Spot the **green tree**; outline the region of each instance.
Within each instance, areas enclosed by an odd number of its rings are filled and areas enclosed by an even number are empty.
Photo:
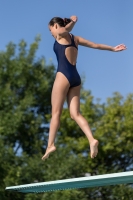
[[[96,159],[90,159],[89,152],[89,147],[87,139],[79,128],[74,121],[70,119],[69,113],[67,109],[64,109],[61,119],[61,125],[60,129],[58,133],[57,142],[57,150],[46,162],[45,166],[46,172],[45,176],[46,180],[54,180],[78,177],[82,177],[88,175],[94,175],[121,172],[133,169],[132,162],[133,149],[132,145],[133,137],[132,139],[133,123],[132,125],[133,117],[133,95],[129,95],[125,100],[119,93],[115,93],[113,97],[108,99],[106,105],[96,104],[93,103],[93,98],[89,92],[82,90],[81,109],[82,113],[90,123],[93,132],[96,138],[98,138],[100,143],[99,148],[99,153]],[[94,200],[119,200],[132,200],[133,194],[133,190],[130,184],[125,185],[118,185],[74,190],[59,191],[55,192],[44,193],[41,198],[47,200],[57,199],[66,200],[64,199],[74,200],[78,199],[87,200],[93,199]],[[27,200],[29,200],[36,197],[33,194],[27,195]]]
[[[48,131],[46,115],[50,112],[50,98],[52,86],[54,79],[54,68],[53,64],[46,65],[45,59],[43,57],[38,59],[35,56],[39,44],[40,38],[36,37],[35,41],[31,44],[28,50],[26,42],[22,40],[19,44],[18,47],[12,43],[8,44],[6,51],[0,53],[0,137],[2,148],[1,159],[3,154],[5,160],[2,164],[1,177],[3,181],[1,184],[3,184],[3,190],[1,189],[2,196],[6,185],[23,184],[28,182],[35,181],[38,177],[41,181],[43,172],[39,169],[39,165],[36,169],[36,163],[42,165],[41,156],[45,151],[47,143],[47,139]],[[15,195],[11,194],[12,199],[15,199]],[[31,169],[30,173],[27,172]],[[8,152],[9,154],[5,153],[3,152]],[[11,153],[12,157],[9,157]],[[31,163],[29,165],[29,159]],[[10,197],[7,193],[6,195]],[[4,200],[4,196],[2,199]]]
[[[108,99],[105,105],[98,104],[94,104],[92,96],[88,92],[83,91],[83,99],[81,105],[81,112],[86,118],[90,123],[93,133],[100,143],[99,148],[99,153],[96,159],[93,160],[88,157],[89,154],[88,141],[74,121],[70,120],[69,114],[67,110],[64,111],[64,115],[62,117],[62,125],[60,129],[61,133],[59,139],[60,144],[64,143],[66,146],[70,146],[70,150],[76,157],[84,159],[84,163],[78,171],[79,175],[78,176],[82,176],[86,173],[93,175],[112,173],[121,172],[133,169],[133,147],[132,143],[133,139],[133,96],[131,93],[125,100],[119,93],[115,93],[113,97]],[[129,186],[122,185],[118,186],[110,186],[98,188],[88,189],[84,189],[84,196],[88,199],[106,199],[122,199],[127,200],[132,199],[133,193],[133,189]],[[77,174],[73,172],[73,176],[77,177]],[[75,166],[72,167],[75,169]]]
[[[40,159],[45,151],[47,143],[48,131],[48,125],[50,121],[51,103],[50,104],[51,91],[55,74],[55,67],[51,64],[47,65],[44,58],[37,59],[35,55],[38,48],[40,38],[38,36],[28,50],[26,41],[21,41],[18,47],[12,43],[9,44],[6,51],[0,53],[0,146],[1,150],[0,155],[0,175],[1,181],[0,186],[0,198],[3,200],[54,200],[58,199],[65,200],[67,199],[72,200],[80,199],[85,200],[104,200],[112,199],[132,200],[133,192],[131,185],[123,185],[81,189],[77,190],[71,190],[52,192],[41,194],[22,194],[10,192],[5,192],[5,187],[8,186],[55,180],[85,176],[89,174],[93,175],[110,173],[131,170],[133,169],[132,162],[133,149],[132,145],[133,137],[133,94],[129,95],[125,100],[119,93],[115,93],[112,98],[109,98],[105,104],[95,103],[91,93],[82,89],[81,94],[81,112],[89,123],[94,135],[100,141],[98,157],[92,160],[89,155],[89,145],[85,136],[78,126],[70,117],[67,108],[64,108],[61,119],[61,126],[58,132],[56,141],[57,151],[52,154],[49,159],[44,162]]]

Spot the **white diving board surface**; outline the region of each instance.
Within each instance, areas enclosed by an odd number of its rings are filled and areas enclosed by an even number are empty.
[[[29,184],[16,186],[6,187],[7,192],[8,191],[11,191],[25,193],[39,193],[52,191],[70,189],[84,188],[95,187],[111,185],[122,184],[133,183],[133,171],[130,171],[128,172],[114,173],[110,174],[100,175],[85,177],[68,179],[62,180],[45,182]]]

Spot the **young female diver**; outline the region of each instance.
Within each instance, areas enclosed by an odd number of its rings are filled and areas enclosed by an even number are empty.
[[[85,134],[89,142],[90,146],[90,154],[91,158],[97,157],[98,149],[98,140],[94,139],[94,138],[90,129],[88,123],[85,118],[81,115],[80,110],[80,96],[81,80],[76,68],[76,64],[78,49],[78,45],[81,45],[87,47],[104,50],[107,50],[115,52],[121,51],[126,49],[125,45],[121,44],[115,47],[109,46],[102,44],[97,44],[78,36],[75,36],[69,33],[72,29],[74,25],[77,20],[77,16],[73,16],[69,19],[64,19],[57,17],[52,18],[49,23],[49,29],[52,35],[55,39],[54,48],[55,53],[57,57],[58,65],[56,76],[53,87],[52,92],[51,98],[52,110],[52,116],[50,126],[48,145],[46,152],[42,158],[44,160],[48,157],[50,153],[56,151],[55,143],[55,139],[57,131],[60,125],[60,118],[62,111],[64,102],[67,97],[68,108],[69,108],[71,118],[76,122]]]

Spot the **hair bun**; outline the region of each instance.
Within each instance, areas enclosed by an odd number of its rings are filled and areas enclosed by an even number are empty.
[[[71,19],[67,18],[64,18],[64,24],[65,26],[71,22]]]

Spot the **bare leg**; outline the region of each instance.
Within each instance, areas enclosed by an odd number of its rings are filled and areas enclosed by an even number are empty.
[[[56,134],[60,125],[60,118],[62,111],[63,106],[67,93],[69,89],[70,85],[67,79],[62,73],[58,72],[56,76],[56,78],[54,83],[51,97],[52,111],[52,116],[50,124],[50,129],[48,142],[48,146],[45,155],[41,158],[44,160],[48,157],[50,153],[56,150],[55,143],[54,145],[55,141]]]
[[[91,158],[97,157],[96,156],[98,152],[98,140],[94,139],[94,138],[90,129],[89,125],[87,121],[80,113],[80,86],[78,86],[76,87],[70,88],[70,89],[67,96],[68,107],[69,107],[71,118],[74,119],[79,126],[85,134],[88,139],[90,144]]]

